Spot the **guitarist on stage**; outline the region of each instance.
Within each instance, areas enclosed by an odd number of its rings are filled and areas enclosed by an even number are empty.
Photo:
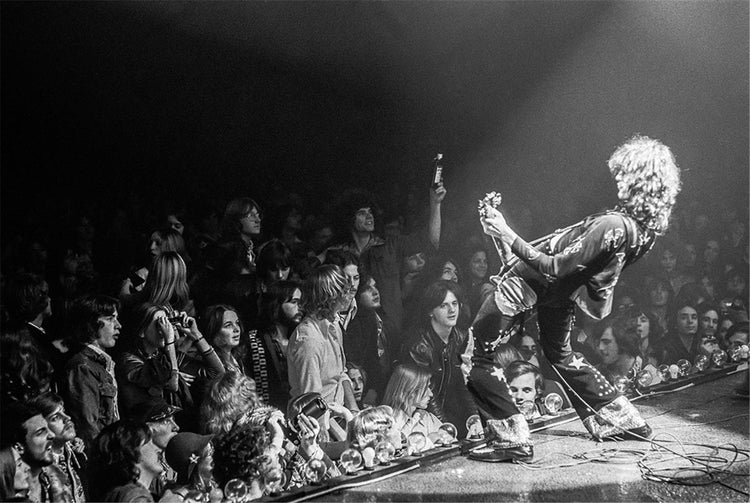
[[[602,319],[610,313],[614,288],[623,269],[643,256],[652,246],[656,236],[664,233],[680,187],[680,173],[670,149],[659,141],[643,136],[635,136],[617,149],[608,161],[609,169],[617,185],[619,204],[614,210],[590,216],[577,224],[556,232],[532,247],[512,230],[498,209],[499,197],[492,193],[480,203],[481,224],[485,233],[493,237],[499,252],[507,264],[495,279],[496,293],[487,299],[474,320],[474,359],[485,362],[498,343],[505,342],[515,330],[525,311],[537,307],[541,346],[546,357],[559,374],[577,412],[589,432],[598,440],[616,436],[633,439],[648,439],[653,432],[626,397],[620,396],[601,374],[591,366],[581,354],[571,351],[570,336],[575,304],[593,318]],[[473,452],[470,457],[484,461],[529,460],[533,457],[528,425],[512,399],[501,369],[491,369],[486,365],[475,365],[470,372],[467,385],[476,402],[487,428],[488,448]]]

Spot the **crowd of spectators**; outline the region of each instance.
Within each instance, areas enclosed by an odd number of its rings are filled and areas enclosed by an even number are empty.
[[[55,229],[31,218],[24,230],[5,236],[2,254],[2,395],[4,406],[0,452],[3,501],[223,501],[231,493],[251,500],[339,475],[348,468],[342,452],[355,447],[371,464],[389,443],[396,452],[415,447],[404,439],[422,433],[421,450],[447,441],[445,423],[452,423],[459,438],[466,436],[477,407],[467,389],[466,370],[474,342],[469,327],[481,304],[495,289],[488,276],[498,270],[494,247],[477,227],[452,232],[458,239],[445,239],[442,204],[447,192],[442,185],[428,190],[420,216],[381,210],[372,194],[359,190],[342,191],[326,212],[310,215],[297,194],[275,195],[262,206],[249,197],[164,207],[151,214],[140,204],[113,214],[69,213],[69,226]],[[623,376],[631,379],[649,365],[655,367],[748,344],[748,234],[746,217],[727,207],[711,214],[687,203],[644,262],[619,279],[612,314],[600,322],[579,315],[571,336],[574,350],[583,353],[613,382]],[[543,396],[553,390],[570,403],[538,344],[533,310],[518,333],[497,348],[486,363],[503,369],[517,406],[531,420],[545,413]]]

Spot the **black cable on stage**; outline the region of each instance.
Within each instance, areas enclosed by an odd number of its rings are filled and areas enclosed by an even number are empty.
[[[650,444],[652,452],[662,449],[674,455],[673,459],[682,458],[690,462],[691,466],[665,469],[656,469],[650,464],[646,462],[649,452],[638,462],[642,477],[647,480],[684,485],[705,485],[717,483],[742,494],[748,495],[748,493],[724,483],[719,479],[720,475],[726,477],[734,474],[728,470],[736,463],[740,454],[749,460],[750,456],[732,444],[724,444],[716,446],[706,446],[713,449],[713,453],[706,458],[698,453],[680,453],[664,445],[664,441],[656,442],[656,435],[650,439],[641,436],[624,429],[605,418],[585,401],[570,385],[556,367],[552,366],[556,373],[571,392],[599,418],[630,436]],[[688,484],[685,479],[680,479],[675,475],[688,471],[704,474],[708,478],[706,482],[701,484]],[[727,450],[732,452],[736,455],[731,461],[717,456],[718,450]],[[724,466],[720,468],[711,464],[714,461],[725,461]],[[661,475],[656,472],[671,470],[672,475]],[[684,444],[674,437],[684,450]],[[704,446],[706,444],[686,444]],[[731,446],[730,450],[723,446]],[[633,453],[638,450],[628,450]],[[694,466],[702,464],[701,468]],[[543,467],[547,470],[551,467]]]

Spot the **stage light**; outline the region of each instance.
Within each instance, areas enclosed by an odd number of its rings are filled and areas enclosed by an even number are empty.
[[[358,450],[350,448],[342,452],[339,462],[341,466],[347,474],[353,473],[361,466],[362,462],[362,454]]]
[[[425,448],[427,444],[427,439],[425,435],[421,432],[412,432],[408,437],[408,442],[412,455],[419,456]]]
[[[224,497],[232,503],[237,503],[243,501],[247,494],[248,490],[247,484],[242,480],[238,478],[235,478],[230,480],[225,484],[224,489]]]
[[[313,459],[315,458],[309,460],[305,466],[305,476],[311,483],[316,484],[320,482],[324,477],[327,471],[327,468],[324,462],[319,459]]]
[[[694,369],[698,372],[702,372],[707,368],[709,364],[709,359],[707,355],[702,354],[697,356],[694,362]]]
[[[553,392],[548,394],[544,399],[544,405],[547,410],[550,414],[554,415],[558,414],[561,409],[563,405],[563,401],[562,397],[558,394]]]
[[[713,352],[711,357],[713,365],[718,368],[722,367],[726,364],[727,360],[727,355],[726,351],[722,350],[717,350]]]
[[[481,438],[484,436],[484,432],[480,417],[478,414],[472,414],[466,421],[467,439],[472,440],[476,440]]]
[[[691,367],[691,366],[690,362],[686,359],[682,359],[678,360],[677,365],[679,369],[679,373],[680,377],[684,377],[688,375],[690,371]]]
[[[653,377],[648,370],[642,370],[637,374],[636,378],[636,382],[639,389],[641,389],[649,387],[653,381]]]

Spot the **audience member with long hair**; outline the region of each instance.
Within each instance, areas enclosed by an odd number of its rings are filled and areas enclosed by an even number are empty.
[[[216,434],[229,431],[236,422],[240,421],[253,409],[261,404],[255,391],[255,383],[244,374],[230,370],[221,377],[211,383],[208,393],[201,406],[201,418],[205,433]]]
[[[382,403],[392,408],[395,427],[407,436],[414,432],[421,432],[427,437],[438,432],[443,422],[436,416],[427,410],[432,394],[430,383],[431,374],[423,368],[412,365],[398,365],[394,369],[386,388]]]
[[[117,502],[132,502],[137,501],[150,502],[154,501],[154,497],[148,489],[155,478],[163,472],[164,468],[161,462],[162,450],[153,443],[149,429],[145,424],[124,420],[112,424],[103,429],[96,439],[91,452],[90,467],[90,493],[92,501]]]

